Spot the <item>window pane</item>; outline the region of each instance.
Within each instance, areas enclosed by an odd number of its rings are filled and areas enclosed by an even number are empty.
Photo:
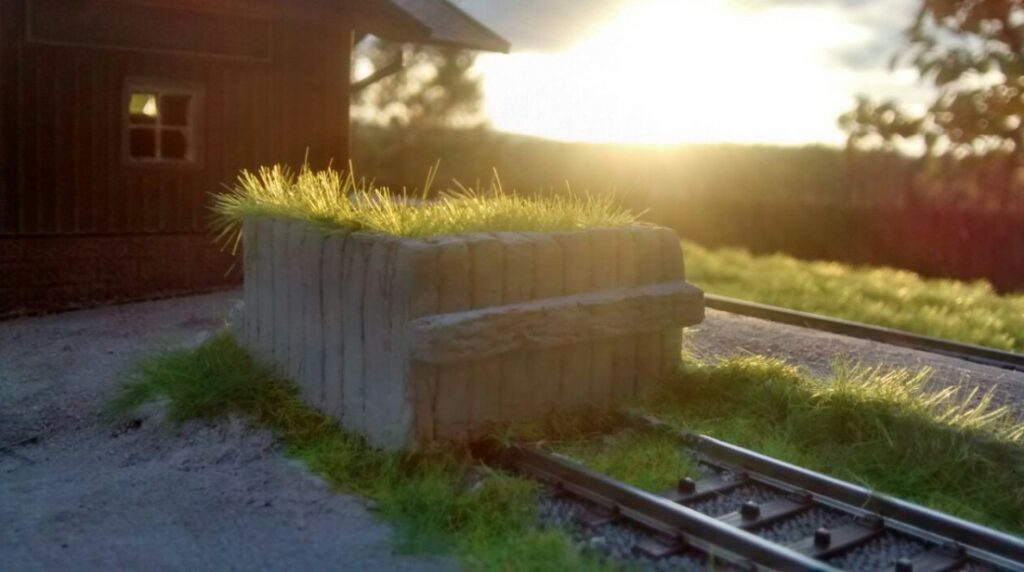
[[[163,130],[161,133],[161,155],[163,159],[182,160],[187,159],[187,140],[183,132],[175,130]]]
[[[133,92],[130,97],[129,104],[129,121],[133,124],[150,124],[155,123],[158,113],[158,109],[157,98],[155,94],[149,93]]]
[[[146,128],[130,129],[129,142],[129,156],[133,158],[155,158],[156,154],[156,134],[154,130]]]
[[[188,120],[189,108],[191,101],[191,95],[163,95],[161,99],[160,107],[162,124],[166,125],[177,126],[184,126],[188,125]]]

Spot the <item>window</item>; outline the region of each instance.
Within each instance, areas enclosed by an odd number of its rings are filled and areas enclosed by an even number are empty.
[[[165,163],[174,164],[195,163],[198,157],[198,130],[197,126],[200,101],[200,93],[198,88],[167,83],[152,83],[130,82],[126,91],[126,122],[125,155],[128,161],[134,163]]]

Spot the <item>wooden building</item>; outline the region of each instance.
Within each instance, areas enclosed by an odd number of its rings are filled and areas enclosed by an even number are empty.
[[[281,162],[298,165],[307,155],[313,165],[345,161],[348,154],[350,72],[353,42],[367,33],[402,42],[439,44],[506,52],[509,44],[445,0],[0,0],[0,316],[213,289],[237,282],[239,273],[225,274],[233,261],[210,241],[209,195],[234,180],[240,169]]]

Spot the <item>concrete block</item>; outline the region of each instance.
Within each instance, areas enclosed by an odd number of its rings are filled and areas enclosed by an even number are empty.
[[[538,234],[532,243],[534,247],[534,290],[533,299],[538,300],[560,297],[564,294],[563,256],[558,242],[548,234]],[[531,367],[531,376],[540,385],[534,393],[532,410],[542,415],[547,414],[557,409],[559,402],[559,389],[561,378],[562,352],[561,347],[539,349],[532,353],[532,359],[528,360]]]
[[[570,407],[591,406],[595,397],[591,376],[593,368],[593,351],[592,344],[589,340],[565,346],[562,357],[562,370],[560,382],[559,404]],[[593,280],[593,253],[590,234],[583,231],[554,233],[555,240],[559,243],[563,258],[564,293],[568,295],[589,292]]]
[[[547,299],[428,316],[410,321],[405,330],[408,357],[428,363],[447,364],[476,360],[489,360],[507,353],[569,346],[599,339],[612,339],[619,336],[659,333],[670,326],[694,324],[704,313],[694,307],[702,301],[702,291],[682,281],[569,295]]]
[[[342,298],[343,282],[343,262],[346,243],[346,234],[331,234],[323,240],[321,270],[322,341],[320,349],[323,353],[323,394],[322,411],[340,422],[342,421],[344,372],[342,359],[344,354],[344,336],[343,329],[345,310]]]
[[[290,221],[287,227],[286,295],[287,317],[284,326],[286,330],[287,344],[285,370],[285,375],[298,383],[304,396],[309,396],[310,388],[305,387],[305,377],[303,369],[305,324],[303,315],[304,277],[303,252],[308,226],[298,221]]]
[[[257,335],[254,344],[256,358],[267,363],[271,363],[273,359],[273,331],[272,327],[274,314],[273,269],[274,258],[273,237],[274,222],[270,220],[258,218],[252,221],[256,230],[254,255],[255,281],[254,285],[256,306],[252,315],[256,324],[255,329]],[[250,287],[247,282],[245,288]]]
[[[483,308],[501,305],[504,292],[504,249],[500,241],[492,235],[482,235],[469,240],[471,301],[471,308]],[[501,377],[501,361],[499,357],[490,357],[485,359],[475,359],[472,364],[472,370],[468,380],[467,398],[471,404],[470,427],[479,430],[500,421],[501,399],[499,386]]]
[[[685,269],[683,255],[678,234],[674,230],[666,228],[656,228],[655,232],[659,239],[661,258],[659,280],[663,282],[680,281],[685,279]],[[678,369],[681,362],[681,355],[683,339],[683,332],[681,327],[666,329],[662,334],[661,377],[665,378],[675,373]]]
[[[304,401],[337,419],[345,429],[362,435],[373,445],[391,449],[422,446],[434,441],[475,437],[492,425],[583,406],[607,406],[625,403],[676,365],[679,328],[703,319],[703,293],[681,280],[682,266],[675,238],[658,228],[639,225],[624,228],[552,233],[497,233],[410,240],[362,232],[326,236],[301,223],[253,220],[245,225],[251,240],[245,245],[246,317],[243,337],[252,351],[299,384]]]
[[[403,310],[395,292],[394,260],[397,247],[396,240],[377,236],[370,244],[365,276],[363,317],[364,321],[363,338],[364,380],[363,385],[363,399],[364,431],[370,442],[391,445],[395,410],[394,384],[404,383],[405,379],[394,379],[393,362],[394,336],[391,318],[393,314]]]
[[[530,356],[522,352],[510,352],[500,357],[500,381],[497,386],[499,404],[498,421],[530,417],[533,413],[533,396],[539,391],[543,381],[532,378],[529,360]],[[501,243],[503,251],[502,291],[502,305],[509,305],[532,300],[534,287],[534,245],[530,236],[522,233],[498,233],[496,236]]]
[[[308,397],[308,402],[323,411],[325,404],[323,331],[324,331],[324,314],[322,305],[323,291],[323,250],[326,237],[320,232],[311,228],[306,228],[302,244],[301,258],[302,274],[301,278],[302,288],[302,344],[299,348],[301,359],[300,372]]]
[[[257,304],[255,300],[257,289],[255,285],[258,281],[256,277],[255,261],[256,239],[256,224],[252,219],[245,219],[242,224],[242,235],[241,244],[242,250],[243,290],[243,301],[246,311],[243,315],[240,334],[235,336],[240,346],[246,348],[252,348],[257,338],[255,317],[251,317],[256,311]]]
[[[289,310],[288,297],[290,279],[289,270],[289,235],[290,221],[275,218],[273,222],[273,294],[272,292],[274,311],[271,326],[273,340],[271,357],[276,371],[282,375],[287,375],[289,343],[288,334]]]
[[[618,402],[632,398],[636,390],[636,361],[637,341],[635,335],[626,335],[615,338],[612,350],[612,369],[615,382],[612,392],[613,399]],[[615,229],[615,237],[616,247],[613,259],[616,271],[616,285],[621,288],[629,288],[638,285],[637,268],[637,253],[633,230],[628,228]]]
[[[593,255],[592,281],[590,290],[599,292],[614,289],[617,285],[617,269],[616,264],[617,242],[617,232],[613,229],[596,229],[590,232]],[[594,340],[591,345],[592,359],[591,383],[593,404],[600,407],[605,407],[612,403],[614,379],[613,360],[616,344],[614,339],[603,338]]]
[[[364,342],[364,330],[369,317],[365,312],[366,307],[364,296],[368,259],[373,238],[363,233],[352,233],[347,239],[343,254],[342,287],[342,304],[344,308],[343,333],[343,399],[342,422],[344,428],[365,435],[364,412],[365,397]]]
[[[465,437],[468,433],[473,412],[473,405],[470,384],[474,374],[474,362],[468,362],[448,364],[438,368],[433,427],[432,431],[436,439],[457,439]],[[464,311],[472,308],[473,294],[471,283],[471,258],[469,244],[464,240],[444,239],[438,245],[439,297],[438,304],[440,313]]]
[[[642,393],[647,391],[655,385],[660,378],[662,371],[663,340],[660,331],[637,336],[636,367],[636,387],[638,392]],[[633,230],[637,256],[637,283],[643,285],[657,283],[661,272],[661,244],[653,227],[636,226]]]
[[[408,323],[404,321],[436,314],[440,311],[441,279],[439,268],[439,249],[434,241],[400,241],[395,262],[400,300],[408,300],[407,312],[393,314],[393,331],[404,333]],[[397,423],[407,431],[409,442],[424,445],[435,439],[434,427],[438,385],[438,366],[411,360],[393,360],[396,366],[404,369],[395,375],[407,378],[402,397],[403,401]],[[407,336],[401,335],[396,337],[396,341],[403,346],[399,351],[401,355],[407,354]]]

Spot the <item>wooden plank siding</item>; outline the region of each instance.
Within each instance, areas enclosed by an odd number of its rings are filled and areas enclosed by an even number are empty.
[[[260,17],[271,19],[269,58],[227,58],[201,54],[63,44],[30,40],[28,26],[30,0],[2,0],[0,10],[0,236],[147,234],[196,234],[208,232],[209,194],[234,181],[239,169],[280,162],[298,166],[308,152],[313,165],[343,164],[347,157],[348,89],[352,23],[340,12],[332,18],[311,18],[267,8]],[[202,91],[199,125],[200,158],[195,165],[129,166],[122,157],[125,82],[134,77],[193,83]],[[237,45],[223,39],[218,49],[237,49]],[[190,11],[190,22],[203,22]],[[60,3],[47,2],[50,9],[59,9]]]

